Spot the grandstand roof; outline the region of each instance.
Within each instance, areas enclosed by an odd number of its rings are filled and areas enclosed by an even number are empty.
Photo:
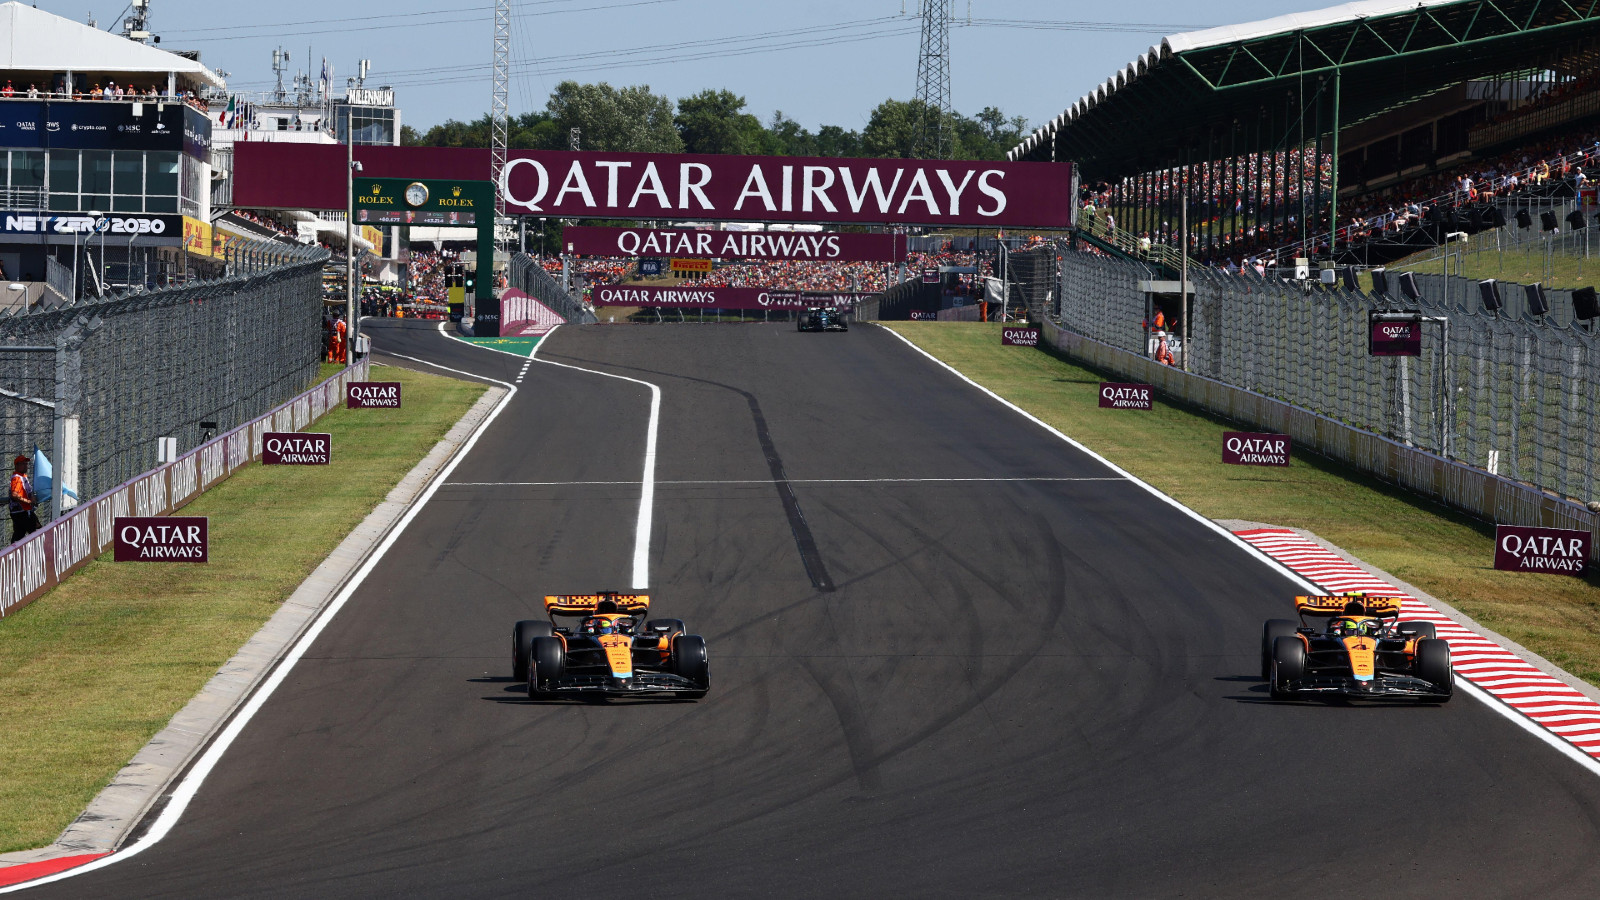
[[[1530,69],[1592,66],[1600,48],[1600,4],[1549,0],[1363,0],[1325,9],[1167,37],[1012,149],[1008,159],[1069,160],[1080,163],[1087,178],[1108,179],[1183,163],[1203,132],[1255,120],[1263,109],[1278,109],[1291,118],[1315,95],[1319,81],[1338,74],[1343,128],[1465,81]],[[1235,130],[1231,150],[1241,153],[1282,146],[1285,135],[1244,128]],[[1314,123],[1307,123],[1307,137],[1314,135]]]
[[[225,84],[222,79],[198,61],[134,41],[16,2],[0,3],[0,70],[34,72],[132,73],[137,74],[176,73],[202,83],[220,87]]]

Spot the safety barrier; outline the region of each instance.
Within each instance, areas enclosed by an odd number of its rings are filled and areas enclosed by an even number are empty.
[[[1473,467],[1239,387],[1174,368],[1061,328],[1054,321],[1043,322],[1042,343],[1077,361],[1132,383],[1148,383],[1159,393],[1258,430],[1290,435],[1296,447],[1336,460],[1432,500],[1497,524],[1532,525],[1586,530],[1594,534],[1600,519],[1583,505]],[[1596,559],[1600,559],[1600,540],[1591,541]]]
[[[363,360],[269,412],[208,441],[173,461],[151,470],[83,504],[0,554],[0,619],[38,598],[112,545],[117,516],[162,516],[176,511],[242,467],[261,457],[263,438],[267,431],[300,431],[343,402],[348,382],[367,379],[369,362]]]

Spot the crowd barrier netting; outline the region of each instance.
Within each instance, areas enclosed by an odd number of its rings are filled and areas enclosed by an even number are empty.
[[[1600,424],[1594,388],[1600,380],[1600,336],[1527,318],[1494,317],[1450,297],[1430,295],[1430,282],[1421,282],[1424,297],[1404,304],[1435,320],[1426,325],[1421,357],[1375,358],[1368,351],[1368,312],[1395,309],[1400,303],[1328,286],[1210,270],[1193,272],[1188,374],[1147,359],[1146,302],[1137,265],[1062,247],[1059,316],[1046,327],[1047,342],[1077,359],[1248,425],[1289,434],[1301,445],[1491,521],[1594,529],[1595,517],[1584,505],[1597,497],[1596,447]]]

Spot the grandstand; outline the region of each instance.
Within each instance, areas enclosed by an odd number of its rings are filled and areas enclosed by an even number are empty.
[[[1085,238],[1107,252],[1170,261],[1158,248],[1180,248],[1180,206],[1188,201],[1190,255],[1200,263],[1233,268],[1259,260],[1270,266],[1304,258],[1376,265],[1437,244],[1450,234],[1499,227],[1509,221],[1538,222],[1547,210],[1565,219],[1594,200],[1585,192],[1600,130],[1600,9],[1525,0],[1368,0],[1322,10],[1167,37],[1012,149],[1011,160],[1069,160],[1081,166],[1086,208]]]

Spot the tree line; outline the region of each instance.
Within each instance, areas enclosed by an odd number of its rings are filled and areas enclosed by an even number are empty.
[[[510,118],[507,145],[512,149],[567,150],[572,127],[581,129],[581,149],[598,151],[897,158],[912,158],[916,124],[925,105],[918,101],[885,100],[874,109],[865,127],[858,131],[825,124],[814,133],[777,111],[766,124],[746,110],[746,99],[727,90],[708,89],[674,103],[664,95],[651,93],[648,85],[614,87],[607,83],[585,84],[565,80],[552,92],[544,110]],[[991,106],[971,117],[952,112],[945,121],[954,159],[998,160],[1022,139],[1028,122],[1022,117],[1007,118],[1001,110]],[[489,147],[491,120],[487,114],[472,122],[449,120],[422,133],[406,125],[402,130],[403,146]]]

